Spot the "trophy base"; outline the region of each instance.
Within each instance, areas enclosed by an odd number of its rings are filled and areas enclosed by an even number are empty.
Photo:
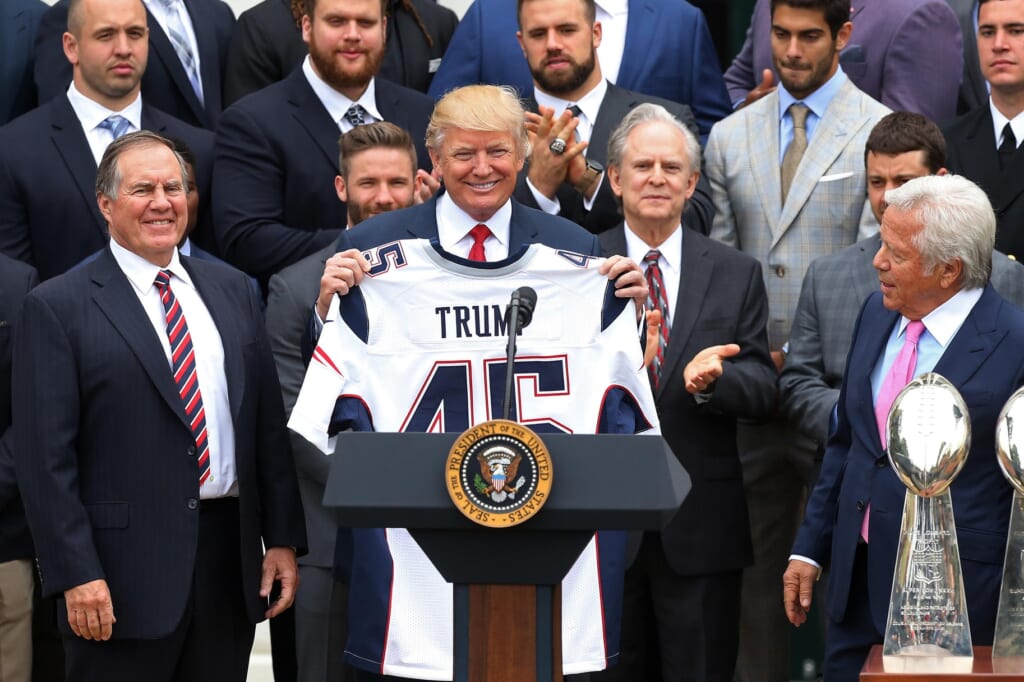
[[[938,646],[929,644],[923,644],[902,647],[899,654],[883,655],[883,667],[885,672],[890,673],[970,673],[973,666],[973,656],[952,655],[948,650]]]
[[[1018,656],[1012,656],[996,657],[993,651],[992,664],[993,672],[1004,674],[1024,674],[1024,657]]]

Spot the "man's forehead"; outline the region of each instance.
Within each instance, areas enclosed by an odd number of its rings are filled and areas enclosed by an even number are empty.
[[[979,6],[979,25],[992,25],[996,23],[1007,24],[1024,23],[1024,0],[991,0]]]

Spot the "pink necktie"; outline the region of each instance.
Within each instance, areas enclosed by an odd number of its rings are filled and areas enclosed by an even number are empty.
[[[910,321],[905,331],[904,343],[884,379],[877,398],[875,407],[876,421],[882,446],[885,448],[887,444],[887,424],[889,412],[896,397],[903,388],[913,379],[916,367],[918,342],[925,329],[924,324],[918,320]],[[870,502],[862,520],[861,537],[867,542],[869,537]]]
[[[474,242],[470,250],[468,260],[478,262],[486,262],[484,241],[492,234],[489,228],[483,224],[478,224],[470,230],[469,234],[473,237]]]

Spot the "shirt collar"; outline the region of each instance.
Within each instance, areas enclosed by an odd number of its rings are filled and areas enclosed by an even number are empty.
[[[628,12],[628,0],[596,0],[596,5],[602,9],[610,15],[614,16],[620,14],[624,14]]]
[[[598,84],[581,98],[575,101],[566,100],[556,96],[546,93],[535,87],[534,94],[537,104],[554,109],[556,117],[561,115],[563,111],[573,104],[577,105],[585,116],[590,127],[592,129],[607,90],[608,85],[607,80],[601,79]]]
[[[778,87],[779,99],[779,121],[785,116],[791,104],[799,101],[806,105],[815,116],[819,119],[823,118],[827,107],[843,85],[848,79],[841,67],[837,67],[836,73],[824,84],[805,98],[798,100],[786,90],[780,83]]]
[[[357,101],[350,100],[348,97],[336,90],[324,81],[314,72],[309,55],[304,58],[302,66],[303,74],[316,95],[328,112],[334,122],[338,123],[352,105],[358,103],[377,121],[384,120],[376,106],[375,91],[375,77],[371,79],[366,89]]]
[[[142,129],[141,120],[142,97],[140,92],[133,101],[120,111],[114,111],[91,99],[80,92],[72,81],[67,92],[67,96],[71,106],[82,126],[84,131],[88,133],[93,131],[98,125],[112,115],[119,115],[127,119],[136,131]]]
[[[944,349],[964,322],[983,293],[983,289],[978,288],[960,290],[952,297],[927,315],[921,319],[927,331]],[[901,315],[898,336],[903,334],[910,320]]]
[[[994,126],[995,144],[997,148],[1000,144],[1004,127],[1008,123],[1010,124],[1019,147],[1021,140],[1024,139],[1024,112],[1018,113],[1013,119],[1009,119],[998,110],[989,96],[989,105]]]
[[[642,263],[645,256],[652,248],[656,248],[660,253],[660,259],[667,268],[677,272],[681,271],[681,257],[683,237],[682,228],[680,224],[663,243],[656,247],[652,247],[645,242],[631,229],[627,223],[624,230],[626,242],[626,256],[636,263]]]
[[[439,239],[442,249],[450,253],[454,252],[453,248],[456,243],[466,237],[475,226],[481,223],[470,216],[454,203],[449,194],[443,193],[437,200],[437,218]],[[510,227],[512,211],[511,198],[487,220],[482,222],[490,229],[493,236],[507,248],[509,244]]]
[[[190,288],[194,288],[191,278],[180,262],[178,250],[174,250],[170,263],[164,268],[157,266],[119,244],[115,239],[111,238],[109,242],[110,248],[116,262],[136,290],[141,294],[148,294],[155,281],[158,272],[165,269],[170,271],[174,277],[188,285]]]

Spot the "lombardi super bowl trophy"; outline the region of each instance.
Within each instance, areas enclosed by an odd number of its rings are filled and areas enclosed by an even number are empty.
[[[953,385],[939,374],[927,373],[911,381],[897,396],[888,415],[887,430],[889,460],[901,481],[907,486],[901,531],[883,650],[883,664],[886,671],[954,672],[971,670],[973,654],[951,498],[948,488],[963,467],[970,445],[970,423],[965,403]]]
[[[1018,389],[1005,404],[997,423],[996,434],[997,458],[1003,473],[1015,490],[1013,498],[992,652],[994,671],[1024,673],[1024,495],[1024,413],[1024,389]]]

